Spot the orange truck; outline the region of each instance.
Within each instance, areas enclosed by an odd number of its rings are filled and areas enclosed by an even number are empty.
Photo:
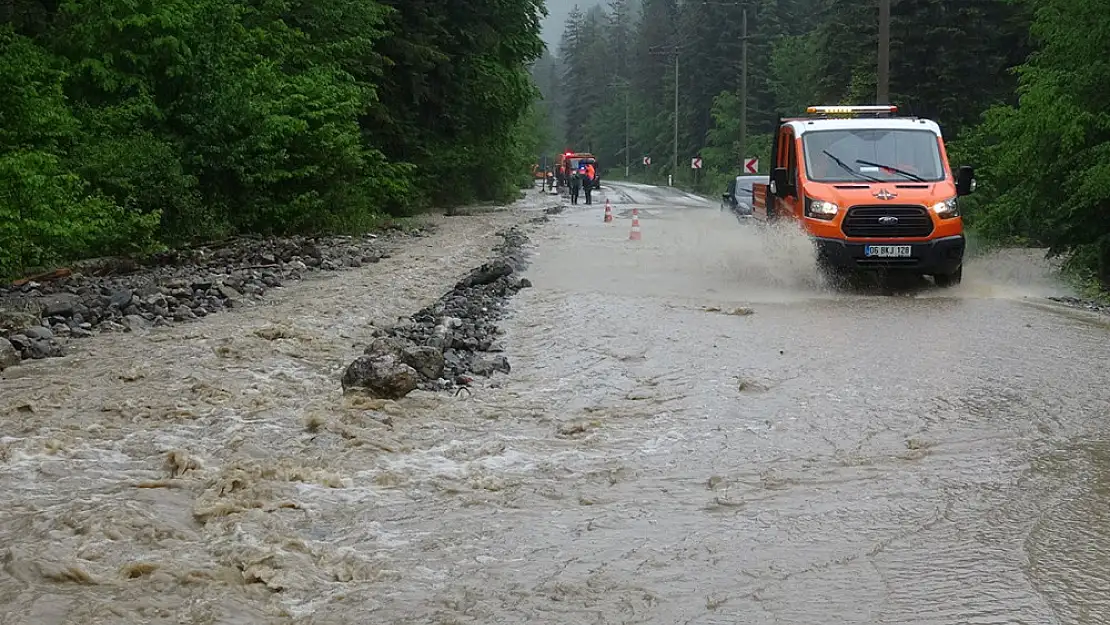
[[[598,166],[596,157],[592,153],[584,152],[576,152],[566,151],[562,156],[559,162],[564,168],[564,172],[570,173],[577,169],[580,163],[585,162],[593,164],[595,168],[595,176],[593,189],[600,189],[601,172]]]
[[[780,119],[771,152],[771,175],[767,184],[754,183],[752,195],[753,218],[764,223],[790,220],[798,224],[815,243],[819,268],[835,277],[863,270],[907,271],[932,277],[937,286],[948,287],[961,282],[966,242],[958,199],[974,191],[973,167],[950,168],[940,126],[929,119],[897,116],[896,106],[809,106],[807,117]]]

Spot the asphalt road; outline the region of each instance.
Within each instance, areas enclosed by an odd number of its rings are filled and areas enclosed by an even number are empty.
[[[1110,335],[1101,320],[1044,303],[1043,296],[1061,291],[1036,255],[1015,251],[970,259],[962,286],[944,291],[923,283],[899,289],[831,291],[818,281],[804,239],[740,223],[711,201],[670,189],[608,182],[593,206],[574,206],[547,232],[529,275],[538,287],[521,296],[509,338],[516,369],[504,392],[522,405],[497,436],[516,450],[523,492],[494,516],[465,507],[448,516],[452,525],[497,527],[489,565],[451,567],[452,588],[482,589],[478,621],[546,623],[1110,623],[1110,565],[1110,449],[1105,436],[1110,408]],[[642,240],[629,241],[631,208],[639,212]],[[605,199],[612,201],[615,223],[602,223]],[[567,438],[544,429],[583,428]]]

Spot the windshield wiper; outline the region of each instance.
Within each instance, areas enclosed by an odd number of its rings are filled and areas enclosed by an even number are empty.
[[[925,178],[907,171],[886,165],[865,161],[860,159],[856,159],[856,163],[863,165],[875,167],[899,174],[918,182],[928,182]]]
[[[842,160],[826,150],[821,151],[839,166],[850,173],[856,176],[872,182],[882,182],[878,179],[858,172]]]

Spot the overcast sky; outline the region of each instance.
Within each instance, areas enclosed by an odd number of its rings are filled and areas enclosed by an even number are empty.
[[[597,0],[545,0],[549,15],[543,22],[543,38],[552,54],[557,54],[558,46],[566,19],[574,6],[578,5],[580,10],[585,11],[590,7],[598,4]]]

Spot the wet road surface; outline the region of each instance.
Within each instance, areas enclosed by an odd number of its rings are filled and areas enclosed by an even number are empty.
[[[475,225],[466,244],[435,240],[422,258],[397,259],[393,278],[367,268],[365,277],[298,286],[261,319],[217,315],[140,354],[140,337],[100,341],[81,369],[35,371],[0,393],[8,408],[2,488],[11,505],[0,513],[6,552],[0,584],[1,623],[653,623],[876,623],[1110,623],[1110,388],[1108,327],[1089,316],[1036,303],[1058,290],[1029,257],[1015,254],[973,260],[958,289],[916,288],[884,293],[829,291],[816,279],[804,239],[740,223],[711,201],[666,189],[608,182],[592,206],[572,206],[537,233],[532,282],[513,302],[505,342],[513,373],[465,397],[416,393],[402,401],[360,405],[339,396],[337,378],[370,316],[400,314],[400,300],[374,304],[373,289],[401,288],[414,298],[432,299],[454,276],[417,277],[442,248],[455,259],[473,256],[483,242]],[[292,328],[289,341],[262,341],[251,329],[277,321]],[[629,242],[630,208],[638,208],[643,240]],[[615,223],[602,223],[605,198],[613,201]]]

